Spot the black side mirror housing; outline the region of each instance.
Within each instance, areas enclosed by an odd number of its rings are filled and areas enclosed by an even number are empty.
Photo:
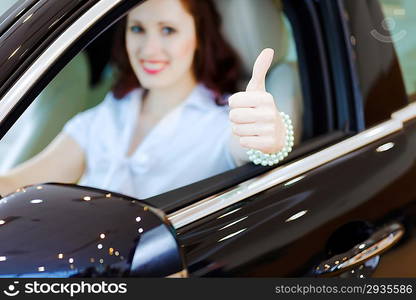
[[[50,183],[25,187],[5,197],[0,200],[0,277],[124,277],[128,276],[141,277],[163,277],[185,271],[185,266],[181,249],[177,242],[174,231],[163,212],[142,201],[101,190],[73,185]]]

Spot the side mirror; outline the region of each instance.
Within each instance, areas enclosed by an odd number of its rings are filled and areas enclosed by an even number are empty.
[[[26,187],[0,200],[0,277],[109,277],[126,276],[163,277],[186,271],[181,249],[176,240],[174,230],[162,212],[141,201],[121,195],[86,187],[62,184],[44,184]]]

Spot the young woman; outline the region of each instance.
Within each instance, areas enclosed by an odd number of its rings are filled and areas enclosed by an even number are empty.
[[[41,153],[27,162],[15,168],[0,178],[0,194],[7,194],[25,185],[43,182],[55,182],[76,183],[118,192],[143,199],[220,173],[249,161],[246,151],[250,148],[267,153],[275,153],[283,148],[286,138],[286,128],[272,96],[265,91],[265,77],[273,57],[273,50],[267,49],[261,53],[255,64],[252,77],[246,91],[237,93],[236,83],[239,77],[239,65],[237,56],[221,35],[219,26],[220,18],[211,0],[150,0],[130,11],[123,27],[123,33],[116,43],[115,55],[120,74],[113,90],[100,105],[76,116],[66,124],[61,134]]]

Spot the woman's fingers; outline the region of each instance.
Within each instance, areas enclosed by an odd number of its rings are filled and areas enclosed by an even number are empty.
[[[270,107],[261,107],[259,108],[235,108],[230,111],[229,116],[230,121],[236,124],[263,123],[275,123],[278,117],[276,109],[274,107],[268,108]]]
[[[229,114],[229,118],[233,123],[237,124],[241,124],[256,123],[260,117],[256,109],[254,108],[236,108],[231,110]]]
[[[253,91],[251,92],[240,92],[233,95],[229,97],[228,101],[231,109],[238,108],[253,108],[257,107],[266,106],[274,107],[275,105],[273,96],[269,93],[265,92]]]
[[[263,136],[270,135],[274,134],[275,130],[271,124],[258,124],[252,123],[250,124],[237,124],[233,125],[232,130],[235,135],[240,137],[247,136]]]

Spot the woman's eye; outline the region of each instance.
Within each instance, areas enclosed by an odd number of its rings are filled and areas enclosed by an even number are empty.
[[[132,26],[131,25],[130,30],[135,33],[140,33],[144,32],[144,28],[140,26],[136,25]]]
[[[174,33],[175,32],[177,31],[175,29],[171,27],[166,26],[162,28],[162,33],[165,35],[170,35]]]

